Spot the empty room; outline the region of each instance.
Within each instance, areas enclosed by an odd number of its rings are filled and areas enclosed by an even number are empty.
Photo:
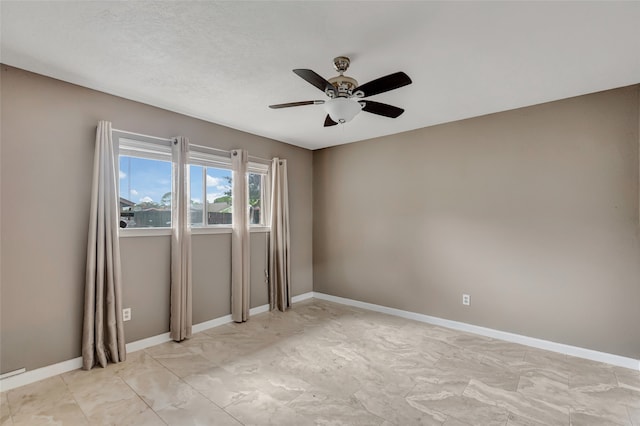
[[[331,1],[0,1],[0,426],[19,425],[612,425],[640,425],[640,1],[567,2]]]

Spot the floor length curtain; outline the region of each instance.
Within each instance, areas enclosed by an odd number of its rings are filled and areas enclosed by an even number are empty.
[[[94,165],[87,252],[82,349],[83,369],[88,370],[98,364],[105,368],[108,362],[117,363],[126,359],[125,338],[122,317],[122,302],[120,253],[118,232],[119,220],[119,201],[117,182],[118,177],[117,150],[113,145],[111,123],[106,121],[100,121],[97,128],[95,146]]]
[[[188,195],[188,169],[187,160],[189,148],[189,140],[185,137],[176,137],[172,143],[173,171],[174,175],[172,193],[172,229],[171,250],[170,335],[173,340],[181,341],[192,336],[192,269],[191,246],[191,235],[189,224],[190,201]]]
[[[271,310],[277,309],[283,311],[291,306],[290,239],[287,164],[285,159],[273,158],[271,168],[271,208],[269,258],[269,301]]]
[[[232,213],[233,220],[232,231],[232,298],[231,309],[233,322],[246,322],[249,318],[250,300],[250,239],[248,215],[248,191],[247,168],[248,157],[247,150],[232,150],[233,183]]]

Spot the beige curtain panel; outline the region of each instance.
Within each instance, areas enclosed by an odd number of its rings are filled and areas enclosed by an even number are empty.
[[[287,166],[286,159],[273,158],[271,168],[271,207],[269,260],[269,301],[271,310],[277,309],[281,311],[288,309],[291,305],[290,238]]]
[[[170,337],[177,342],[191,337],[192,333],[192,269],[191,246],[191,233],[189,225],[190,202],[188,188],[188,168],[187,161],[189,149],[189,140],[185,137],[176,137],[172,143],[173,171],[174,175],[172,193],[172,229],[171,250]]]
[[[247,170],[248,156],[247,151],[238,149],[231,152],[233,172],[233,187],[232,212],[233,216],[232,235],[232,279],[231,310],[233,322],[243,322],[249,320],[250,298],[250,239],[248,213],[248,187]]]
[[[100,121],[97,127],[94,160],[94,166],[87,251],[82,349],[83,369],[88,370],[98,364],[105,368],[108,362],[117,363],[126,359],[125,338],[121,313],[122,309],[121,270],[119,240],[118,234],[119,220],[118,172],[117,153],[112,140],[111,122]]]

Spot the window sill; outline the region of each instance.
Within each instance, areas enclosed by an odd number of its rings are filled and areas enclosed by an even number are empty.
[[[265,233],[270,232],[270,227],[268,226],[251,226],[250,228],[250,232],[253,233]]]
[[[171,236],[172,232],[172,228],[138,228],[122,229],[119,230],[119,236],[124,238],[139,237]],[[229,234],[233,233],[231,227],[196,227],[191,229],[192,235]],[[250,226],[250,233],[266,233],[270,232],[270,227],[266,226]]]
[[[231,226],[222,226],[216,227],[210,226],[212,227],[191,227],[191,235],[198,235],[219,234],[229,234],[233,232]]]
[[[128,229],[124,228],[119,228],[119,236],[124,238],[135,237],[143,237],[166,236],[171,236],[172,232],[171,228],[132,228]]]

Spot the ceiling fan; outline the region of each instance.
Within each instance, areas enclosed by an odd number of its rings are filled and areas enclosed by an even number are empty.
[[[324,123],[325,127],[346,123],[353,119],[360,111],[363,111],[395,119],[403,113],[405,109],[382,103],[364,99],[365,98],[402,87],[412,83],[411,79],[403,72],[398,72],[381,77],[359,86],[357,81],[351,77],[343,75],[350,65],[350,58],[343,56],[339,56],[333,59],[335,69],[340,75],[326,80],[310,69],[294,69],[293,72],[309,83],[321,90],[328,96],[329,100],[315,100],[269,105],[271,109],[323,104],[327,115]]]

